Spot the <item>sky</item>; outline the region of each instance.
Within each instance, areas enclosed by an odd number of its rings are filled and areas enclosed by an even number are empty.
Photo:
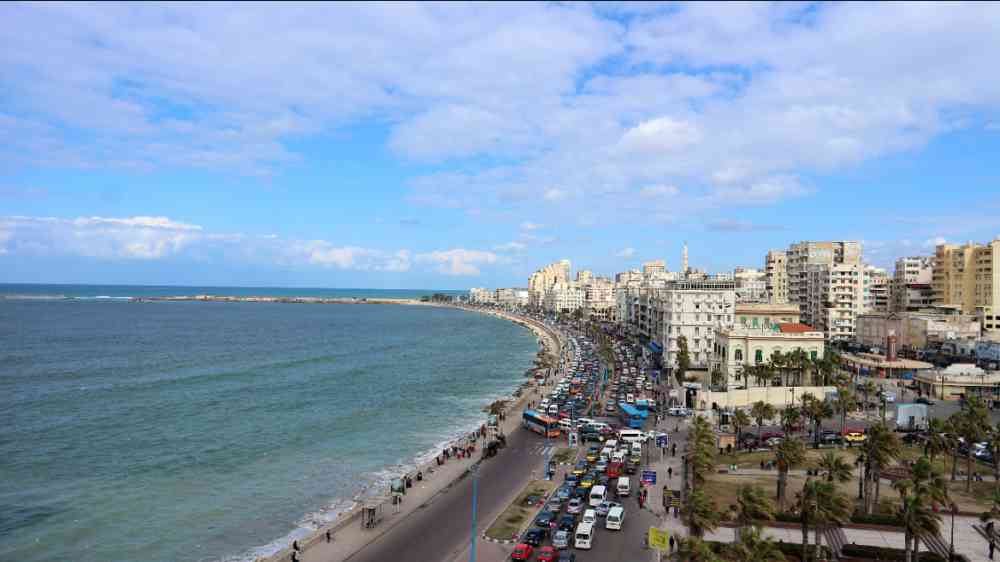
[[[606,276],[660,258],[676,270],[686,240],[692,267],[721,272],[737,266],[762,267],[765,252],[801,240],[861,240],[867,262],[889,267],[898,256],[931,254],[936,243],[992,240],[1000,235],[1000,4],[996,3],[701,3],[303,4],[3,3],[0,7],[0,282],[409,288],[524,287],[531,272],[559,258]]]

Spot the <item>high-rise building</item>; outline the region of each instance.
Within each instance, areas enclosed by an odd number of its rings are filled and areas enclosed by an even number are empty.
[[[864,267],[858,260],[853,263],[816,263],[808,265],[805,278],[806,282],[800,293],[806,297],[805,303],[799,305],[804,323],[825,333],[828,340],[852,340],[856,332],[856,319],[864,310]]]
[[[895,263],[892,292],[892,310],[896,312],[915,311],[928,308],[933,305],[933,289],[932,285],[933,273],[933,258],[929,256],[901,257]]]
[[[1000,330],[1000,237],[985,244],[977,244],[970,242],[964,245],[941,244],[936,247],[932,278],[932,284],[935,305],[952,307],[966,314],[974,314],[980,317],[984,332],[995,332]]]
[[[768,296],[770,302],[778,304],[788,303],[788,276],[786,256],[786,251],[772,250],[767,253],[765,264],[766,282],[766,288]]]
[[[702,281],[685,281],[670,282],[665,289],[652,289],[645,298],[640,297],[640,305],[645,304],[645,308],[638,313],[638,321],[645,324],[645,332],[662,347],[662,360],[665,367],[676,368],[679,349],[679,338],[683,335],[686,339],[692,366],[696,368],[707,368],[712,358],[716,329],[732,326],[735,306],[735,290],[733,281],[706,280]]]
[[[767,283],[767,276],[766,272],[752,268],[736,267],[733,273],[732,277],[735,282],[736,299],[738,303],[751,303],[768,302]]]
[[[811,266],[828,264],[832,265],[839,264],[855,265],[861,263],[862,247],[860,242],[850,241],[831,241],[825,242],[803,241],[790,246],[787,252],[786,265],[788,280],[788,298],[789,302],[803,306],[810,301],[810,297],[807,291],[809,284],[808,273]]]
[[[477,304],[494,304],[496,300],[494,291],[486,288],[472,288],[469,292],[469,302]]]
[[[891,300],[891,280],[886,270],[882,268],[866,265],[864,271],[864,312],[888,312]]]
[[[561,260],[561,261],[550,264],[532,274],[529,279],[529,305],[533,307],[540,307],[544,306],[545,296],[546,291],[558,283],[568,283],[570,279],[570,274],[571,264],[569,260]]]
[[[657,274],[661,274],[666,272],[666,264],[664,260],[656,260],[654,261],[647,261],[642,264],[642,272],[645,277],[651,277]]]
[[[583,284],[589,283],[593,276],[592,272],[589,270],[581,270],[577,272],[576,280],[578,284]]]

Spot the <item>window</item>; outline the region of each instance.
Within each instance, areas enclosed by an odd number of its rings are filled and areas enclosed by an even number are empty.
[[[763,354],[762,350],[759,349],[755,351],[755,364],[759,364],[763,362]]]
[[[755,317],[752,320],[752,324],[753,328],[758,328],[759,326],[759,319]]]
[[[738,349],[736,351],[735,349],[734,360],[737,362],[742,362],[743,358],[742,350]]]
[[[811,351],[810,352],[810,359],[814,361],[818,360],[817,359],[817,351],[813,350]]]

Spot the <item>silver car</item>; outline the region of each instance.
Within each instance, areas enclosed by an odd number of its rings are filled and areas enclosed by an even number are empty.
[[[557,549],[564,549],[568,548],[570,539],[570,535],[568,531],[561,530],[556,532],[553,536],[552,541],[552,545]]]

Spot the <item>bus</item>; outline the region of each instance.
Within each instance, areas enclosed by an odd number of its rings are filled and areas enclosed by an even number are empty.
[[[646,416],[646,412],[641,411],[629,404],[620,401],[619,406],[620,419],[627,427],[635,429],[642,429]]]
[[[548,437],[559,437],[560,431],[558,420],[544,414],[537,412],[532,409],[528,409],[523,412],[522,420],[524,427],[541,435]]]

